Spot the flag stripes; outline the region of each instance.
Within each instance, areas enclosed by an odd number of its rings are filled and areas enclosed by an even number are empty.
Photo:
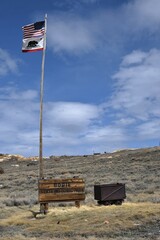
[[[45,32],[45,27],[44,29],[45,23],[44,21],[40,21],[42,22],[38,22],[31,24],[27,25],[23,27],[22,26],[23,34],[23,39],[31,38],[36,37],[41,37],[43,36]]]
[[[23,33],[22,50],[22,52],[32,52],[42,50],[44,49],[44,45],[45,29],[45,21],[41,21],[39,22],[33,23],[22,27]]]

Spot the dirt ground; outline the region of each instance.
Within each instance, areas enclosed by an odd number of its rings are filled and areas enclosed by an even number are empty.
[[[25,158],[18,156],[0,154],[0,168],[4,170],[0,172],[0,240],[17,239],[17,240],[54,239],[74,239],[79,240],[84,239],[93,240],[104,239],[129,240],[136,239],[160,240],[160,185],[160,147],[153,148],[117,151],[113,153],[107,153],[95,155],[81,156],[63,156],[59,157],[53,156],[44,159],[44,169],[45,177],[50,178],[71,178],[75,176],[82,177],[85,181],[85,193],[86,197],[85,201],[81,203],[81,209],[76,209],[73,202],[55,203],[49,204],[49,213],[45,216],[40,214],[35,219],[31,211],[39,211],[38,194],[39,162],[36,157],[30,158]],[[98,206],[97,202],[94,198],[94,184],[117,183],[125,183],[127,197],[121,206]]]

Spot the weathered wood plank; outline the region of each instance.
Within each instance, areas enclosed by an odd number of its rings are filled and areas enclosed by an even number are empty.
[[[81,183],[69,183],[66,182],[62,183],[39,183],[39,189],[56,188],[77,188],[81,187],[81,188],[85,187],[85,183],[79,182]]]
[[[39,183],[45,183],[43,184],[50,183],[48,184],[53,183],[62,183],[66,182],[71,183],[73,182],[74,183],[84,182],[85,181],[81,178],[69,178],[67,179],[41,179],[40,178]]]
[[[39,197],[39,202],[46,202],[61,201],[69,201],[84,200],[85,198],[85,194],[83,193],[64,193],[62,194],[40,194]]]
[[[74,193],[72,192],[84,193],[84,188],[48,188],[46,189],[39,189],[39,194],[44,193],[46,194],[51,193],[55,193],[53,194],[59,193],[63,193],[67,192]]]
[[[64,201],[80,201],[85,199],[85,183],[83,179],[75,178],[71,178],[73,179],[43,179],[39,180],[38,189],[39,187],[39,202],[45,202]]]

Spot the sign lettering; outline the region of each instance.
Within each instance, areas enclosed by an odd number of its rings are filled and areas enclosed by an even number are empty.
[[[85,194],[84,190],[85,188],[85,184],[83,179],[77,178],[76,179],[72,178],[73,179],[45,179],[39,180],[39,201],[41,202],[68,201],[76,201],[84,200],[85,198]]]
[[[70,187],[70,183],[66,183],[68,182],[64,183],[66,182],[62,183],[54,183],[54,187],[61,188],[67,187],[66,188]]]

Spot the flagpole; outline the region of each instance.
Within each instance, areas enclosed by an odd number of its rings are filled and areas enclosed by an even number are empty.
[[[43,153],[43,122],[43,103],[44,81],[44,67],[45,59],[46,43],[46,38],[47,22],[47,14],[45,14],[45,26],[44,41],[44,45],[42,57],[42,68],[41,75],[40,92],[40,115],[39,138],[39,177],[40,179],[44,178],[44,170]]]

